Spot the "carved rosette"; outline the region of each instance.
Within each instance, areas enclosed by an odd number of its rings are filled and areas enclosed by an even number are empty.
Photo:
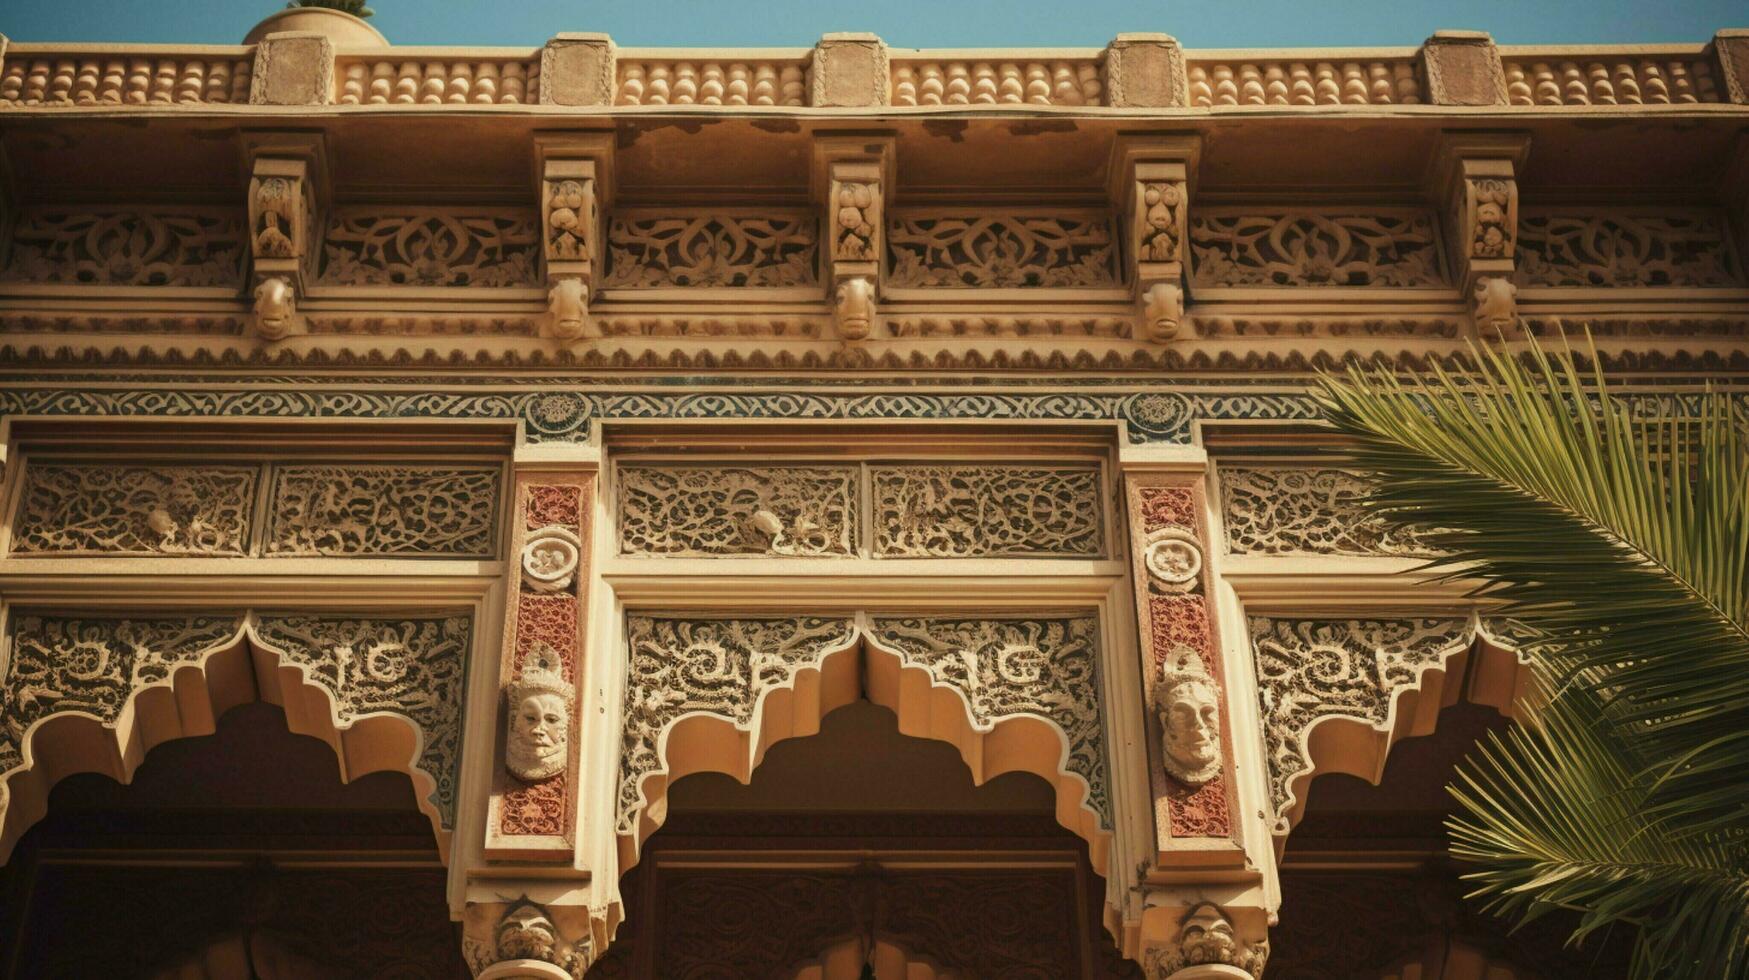
[[[1234,832],[1230,722],[1211,595],[1211,574],[1205,559],[1209,546],[1200,479],[1197,475],[1139,473],[1129,476],[1128,495],[1132,540],[1132,560],[1145,671],[1149,742],[1156,764],[1149,767],[1162,851],[1170,841],[1191,838],[1230,838]]]
[[[571,854],[574,826],[580,712],[577,704],[587,601],[588,516],[594,495],[592,474],[522,474],[516,486],[515,585],[505,628],[504,658],[501,665],[504,760],[495,773],[486,851],[494,857],[565,859]]]

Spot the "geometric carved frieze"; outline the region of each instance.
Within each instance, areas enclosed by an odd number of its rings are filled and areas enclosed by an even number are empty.
[[[1519,256],[1514,282],[1521,287],[1666,287],[1733,288],[1747,284],[1732,244],[1730,230],[1722,211],[1689,208],[1587,210],[1525,209],[1521,215],[1518,246]]]
[[[1224,208],[1194,210],[1189,219],[1194,287],[1444,287],[1450,284],[1443,267],[1439,238],[1431,211],[1383,208],[1357,212],[1310,210],[1262,213]]]
[[[203,208],[79,211],[62,207],[22,209],[12,227],[10,256],[0,280],[27,283],[121,286],[157,286],[241,288],[247,251],[245,217],[235,210]]]
[[[359,286],[525,287],[538,285],[542,235],[534,213],[519,209],[347,206],[336,208],[328,221],[317,282],[330,285]]]
[[[11,552],[22,555],[342,557],[384,555],[488,559],[496,557],[501,468],[495,465],[307,463],[239,461],[229,464],[160,464],[28,459],[15,518]]]
[[[620,288],[686,287],[805,287],[819,283],[819,245],[816,219],[809,213],[792,211],[719,209],[700,213],[625,211],[615,213],[607,228],[607,271],[602,286]]]
[[[646,777],[666,768],[660,747],[668,730],[682,715],[703,714],[727,720],[744,731],[751,726],[763,694],[792,683],[799,669],[817,665],[825,654],[848,647],[856,635],[852,619],[823,617],[696,619],[633,614],[627,616],[628,671],[617,830],[621,836],[635,835],[646,800],[642,785]]]
[[[1401,694],[1418,687],[1426,670],[1443,666],[1450,655],[1468,647],[1477,634],[1474,618],[1439,618],[1300,620],[1252,616],[1249,625],[1254,652],[1276,834],[1286,833],[1296,807],[1305,797],[1304,775],[1314,768],[1308,741],[1313,728],[1329,718],[1355,720],[1377,731],[1388,731]]]
[[[887,228],[888,247],[886,285],[904,288],[1116,287],[1121,281],[1112,215],[1106,212],[1014,209],[929,209],[904,211],[893,217]]]
[[[325,689],[331,698],[337,727],[345,728],[361,717],[384,712],[403,716],[417,725],[421,739],[417,766],[436,784],[428,797],[444,828],[453,828],[460,759],[462,693],[472,636],[472,618],[468,615],[388,617],[352,617],[277,614],[259,616],[252,631],[262,643],[280,654],[282,664],[299,667],[305,681]]]
[[[472,618],[466,614],[414,617],[344,617],[327,615],[220,613],[114,615],[33,613],[15,614],[8,628],[6,660],[0,664],[0,812],[7,802],[6,778],[26,765],[27,741],[34,726],[55,716],[80,715],[121,736],[130,717],[137,726],[136,699],[145,689],[169,686],[179,668],[205,671],[207,658],[246,635],[275,656],[278,669],[295,668],[303,682],[326,692],[332,730],[344,731],[363,718],[390,713],[412,723],[418,731],[418,759],[408,760],[433,781],[428,800],[445,831],[454,825],[457,768],[460,760],[461,691],[471,640]]]
[[[739,555],[854,556],[860,539],[857,499],[858,473],[856,466],[717,466],[628,464],[618,468],[621,554],[674,557]]]
[[[1003,463],[973,464],[895,463],[865,464],[866,479],[855,464],[745,466],[626,463],[618,468],[620,552],[629,555],[681,557],[724,556],[855,556],[862,552],[877,558],[1063,557],[1098,558],[1107,553],[1098,467],[1053,467]],[[862,528],[864,486],[872,497],[866,508],[874,526]]]
[[[188,555],[241,556],[249,553],[260,470],[258,466],[186,465],[32,462],[27,465],[13,526],[12,549],[15,553],[74,555]]]
[[[1235,554],[1312,554],[1422,557],[1434,553],[1412,532],[1394,529],[1358,505],[1370,493],[1371,484],[1362,474],[1334,468],[1219,467],[1228,551]]]
[[[458,466],[423,463],[407,464],[274,465],[264,554],[276,556],[416,555],[420,557],[496,558],[501,468],[495,465]]]
[[[1076,468],[1001,464],[959,465],[904,464],[871,466],[874,555],[878,557],[956,558],[975,557],[1105,557],[1106,551],[1099,471],[1096,467]]]
[[[1174,842],[1230,839],[1235,832],[1231,718],[1212,602],[1200,476],[1152,475],[1144,472],[1127,477],[1133,576],[1142,649],[1149,738],[1150,779],[1161,852]]]
[[[1041,618],[875,618],[870,625],[870,639],[879,646],[898,653],[904,665],[925,668],[935,684],[955,689],[965,699],[974,727],[987,731],[1006,718],[1033,714],[1048,719],[1063,735],[1067,744],[1063,769],[1080,777],[1087,787],[1085,806],[1097,815],[1101,829],[1112,827],[1098,668],[1100,644],[1096,617]]]

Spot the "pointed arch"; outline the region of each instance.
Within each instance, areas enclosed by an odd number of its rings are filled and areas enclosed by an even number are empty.
[[[5,667],[0,693],[0,863],[7,859],[20,836],[45,814],[52,785],[74,773],[95,772],[127,784],[152,747],[173,739],[214,734],[219,716],[241,704],[260,699],[284,709],[288,731],[321,739],[335,751],[343,782],[383,770],[403,772],[413,780],[421,810],[432,823],[440,855],[446,860],[453,818],[462,677],[471,640],[472,618],[467,615],[411,619],[239,613],[125,616],[13,612],[7,625]]]

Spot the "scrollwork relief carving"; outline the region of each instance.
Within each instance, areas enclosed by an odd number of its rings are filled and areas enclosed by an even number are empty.
[[[124,210],[89,212],[50,208],[24,208],[12,231],[13,240],[4,280],[32,283],[126,286],[237,287],[241,285],[247,233],[241,213],[216,209],[187,209],[175,211]]]
[[[813,285],[818,282],[818,247],[815,220],[805,213],[743,212],[721,210],[703,214],[681,214],[628,212],[614,215],[607,232],[608,268],[603,285],[611,287],[781,287]]]
[[[1293,781],[1312,766],[1306,739],[1314,725],[1328,718],[1349,718],[1378,728],[1388,724],[1397,695],[1417,685],[1423,672],[1470,643],[1476,632],[1470,619],[1292,620],[1253,616],[1249,624],[1254,649],[1272,798],[1278,822],[1285,821],[1294,801]]]
[[[338,208],[329,223],[318,281],[331,285],[362,286],[394,285],[504,287],[537,285],[541,236],[533,215],[524,211],[457,208],[422,208],[388,209],[377,206]]]
[[[730,467],[626,465],[618,469],[621,554],[680,556],[762,555],[811,556],[854,556],[858,542],[857,469],[847,466],[802,466]]]
[[[1109,214],[934,209],[897,214],[888,229],[888,284],[897,287],[1001,288],[1009,287],[1110,287],[1119,284],[1115,239]]]
[[[471,643],[472,619],[466,615],[425,618],[342,618],[308,615],[262,616],[255,625],[256,636],[280,653],[284,662],[301,668],[306,681],[328,692],[338,726],[345,728],[364,715],[387,712],[407,717],[420,731],[419,768],[435,781],[430,797],[444,827],[453,827],[461,728],[461,690]]]
[[[1068,743],[1065,769],[1081,777],[1088,786],[1087,805],[1098,815],[1101,827],[1111,827],[1098,674],[1098,628],[1093,616],[1058,619],[969,619],[897,618],[873,620],[870,635],[874,642],[899,654],[906,665],[926,668],[936,683],[951,687],[964,695],[974,725],[986,731],[1004,718],[1022,714],[1043,716],[1063,732]]]
[[[260,468],[252,466],[183,466],[37,462],[28,462],[13,532],[13,552],[24,554],[187,555],[240,556],[247,553]]]
[[[1219,471],[1224,506],[1227,547],[1234,554],[1332,554],[1422,557],[1434,552],[1413,532],[1393,529],[1380,519],[1367,513],[1359,503],[1369,492],[1369,484],[1362,474],[1331,468],[1258,468],[1222,466]]]
[[[426,557],[495,558],[501,470],[495,466],[452,466],[436,464],[386,465],[288,465],[276,467],[271,488],[270,519],[264,551],[269,555],[309,555],[416,554]]]
[[[1561,213],[1540,209],[1521,216],[1515,283],[1521,287],[1737,287],[1745,284],[1723,216],[1715,211],[1667,209],[1654,213],[1631,211]]]
[[[632,615],[626,621],[629,663],[625,708],[625,728],[618,810],[618,833],[633,835],[644,800],[640,786],[645,776],[664,767],[658,749],[662,735],[680,715],[697,712],[724,718],[743,728],[750,725],[762,694],[791,682],[799,668],[817,664],[825,654],[848,646],[856,632],[850,619],[818,617],[698,620]]]
[[[1191,215],[1190,232],[1194,285],[1209,287],[1439,287],[1447,285],[1432,217],[1427,211],[1382,210],[1359,213],[1289,211],[1269,214],[1245,214],[1222,208]]]
[[[871,467],[875,556],[947,558],[1026,556],[1102,557],[1106,551],[1098,469],[1008,465],[901,464]]]
[[[76,712],[93,717],[105,727],[114,727],[131,697],[147,686],[167,683],[177,668],[196,665],[237,637],[243,618],[237,615],[149,616],[122,618],[25,614],[14,616],[10,630],[10,655],[0,676],[0,779],[24,765],[23,748],[32,725],[52,715]]]

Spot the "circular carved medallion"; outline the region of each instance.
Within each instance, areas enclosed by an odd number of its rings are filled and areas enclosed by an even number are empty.
[[[521,559],[524,582],[534,591],[551,592],[569,589],[580,562],[580,541],[577,535],[562,526],[548,526],[530,532],[523,547]]]
[[[1203,566],[1203,555],[1195,536],[1188,531],[1178,528],[1165,528],[1151,535],[1144,554],[1144,561],[1150,575],[1167,586],[1183,589],[1193,587],[1198,580]]]

